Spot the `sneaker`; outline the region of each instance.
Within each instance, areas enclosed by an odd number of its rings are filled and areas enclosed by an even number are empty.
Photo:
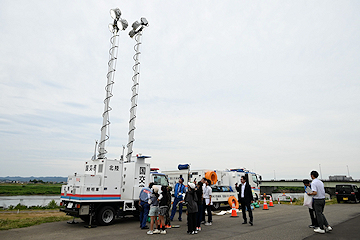
[[[316,228],[315,227],[314,232],[321,233],[323,233],[321,234],[325,233],[325,230],[324,229]]]
[[[166,230],[161,230],[160,234],[166,234]]]
[[[332,231],[332,227],[330,225],[326,227],[325,230],[328,231]]]
[[[198,231],[201,231],[201,227],[198,227]]]
[[[315,226],[313,225],[309,225],[309,228],[315,228]]]
[[[160,232],[160,230],[156,229],[152,232],[155,234],[161,233]]]
[[[203,221],[202,220],[201,224],[205,224],[207,222]]]
[[[193,231],[190,233],[193,235],[196,233]]]
[[[166,225],[165,228],[167,229],[171,229],[171,225]]]
[[[153,235],[153,231],[151,230],[150,230],[146,233],[149,235]]]
[[[199,231],[194,231],[195,234],[199,233],[197,232]]]

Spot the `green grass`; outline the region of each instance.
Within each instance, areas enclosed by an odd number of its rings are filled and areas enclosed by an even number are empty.
[[[52,200],[45,206],[38,206],[40,205],[34,206],[28,206],[20,204],[20,203],[15,206],[11,205],[6,209],[2,210],[0,210],[1,213],[1,211],[18,210],[37,210],[54,209],[58,209],[61,207],[54,201],[56,200]]]
[[[0,230],[6,230],[16,228],[20,228],[27,227],[44,223],[62,221],[71,219],[71,217],[64,215],[62,216],[57,216],[37,217],[32,218],[14,219],[0,219]]]
[[[6,196],[25,195],[56,195],[61,193],[61,184],[48,184],[44,183],[46,184],[1,184],[0,187],[0,196]]]

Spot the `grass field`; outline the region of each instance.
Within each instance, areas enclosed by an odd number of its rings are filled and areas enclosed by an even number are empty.
[[[5,196],[24,195],[53,195],[60,194],[61,192],[61,184],[41,184],[37,183],[39,184],[0,184],[0,196]]]
[[[27,211],[20,211],[18,214],[17,211],[8,211],[0,212],[0,230],[6,230],[10,229],[17,228],[27,227],[44,223],[51,222],[70,220],[72,217],[66,215],[58,210],[35,211],[25,210]]]

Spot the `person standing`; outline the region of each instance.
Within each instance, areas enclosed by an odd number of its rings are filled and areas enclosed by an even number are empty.
[[[325,205],[325,191],[323,182],[317,178],[319,175],[317,171],[311,171],[310,175],[312,179],[311,188],[312,192],[307,193],[308,195],[312,195],[313,197],[314,205],[314,209],[316,217],[319,227],[314,229],[314,232],[321,233],[325,233],[325,231],[331,231],[332,229],[330,225],[329,225],[325,216],[323,213]]]
[[[180,178],[178,183],[175,185],[174,190],[174,200],[172,208],[172,212],[170,217],[170,221],[173,221],[177,208],[177,204],[179,203],[179,216],[178,220],[181,221],[182,221],[181,214],[182,216],[182,211],[183,203],[182,205],[183,197],[184,192],[185,194],[186,189],[183,183],[184,179],[182,178]]]
[[[171,190],[172,190],[171,186],[168,186],[167,191],[167,207],[168,207],[166,212],[165,219],[165,227],[167,228],[171,228],[170,216],[169,211],[171,207]]]
[[[150,230],[146,233],[149,235],[160,233],[160,230],[156,229],[158,225],[157,216],[158,218],[159,212],[159,203],[158,199],[159,197],[158,190],[159,190],[156,186],[152,186],[152,193],[149,200],[150,208],[149,215],[151,219],[150,226]],[[155,223],[155,230],[154,227],[154,221]]]
[[[150,207],[149,203],[148,202],[150,198],[151,190],[153,183],[151,183],[150,182],[149,187],[145,187],[140,191],[139,198],[140,214],[140,228],[143,229],[149,229],[149,228],[146,224]]]
[[[161,225],[161,229],[160,233],[162,234],[166,234],[165,225],[165,216],[168,209],[168,201],[167,186],[162,186],[161,189],[162,191],[158,199],[159,201],[159,211],[160,209],[159,220],[160,220],[159,227],[159,229]]]
[[[311,208],[310,206],[308,207],[311,220],[311,225],[308,226],[311,228],[315,228],[319,227],[315,216],[314,207],[314,203],[312,200],[312,204]],[[304,179],[303,182],[305,190],[306,194],[307,193],[311,192],[311,185],[309,180],[308,179]]]
[[[198,233],[196,229],[196,215],[198,211],[197,202],[197,195],[195,191],[195,184],[189,182],[188,185],[189,188],[185,196],[184,201],[187,207],[187,211],[188,229],[187,233],[190,234],[194,234]]]
[[[203,184],[202,182],[198,182],[196,186],[196,190],[195,190],[197,197],[197,201],[198,211],[196,217],[196,231],[201,231],[201,229],[200,225],[202,220],[203,208]]]
[[[201,223],[205,224],[205,209],[206,207],[205,200],[206,199],[202,198],[203,199],[202,210],[201,219]],[[206,186],[207,179],[205,177],[203,178],[202,178],[200,182],[202,183],[202,191],[204,194],[204,190]]]
[[[238,194],[240,205],[241,203],[241,208],[244,222],[241,224],[247,224],[246,209],[247,208],[250,220],[249,223],[252,227],[253,225],[253,216],[250,203],[251,204],[254,201],[252,191],[250,185],[246,182],[246,178],[245,176],[241,176],[241,183],[238,187],[237,183],[235,184],[236,190],[240,193]]]
[[[212,206],[212,190],[210,186],[211,184],[211,180],[207,179],[205,188],[204,189],[203,196],[205,200],[205,207],[207,211],[208,217],[208,222],[205,223],[206,226],[212,225],[212,214],[211,210]]]

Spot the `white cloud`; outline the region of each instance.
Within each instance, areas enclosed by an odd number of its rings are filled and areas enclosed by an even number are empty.
[[[246,167],[262,174],[266,180],[272,178],[275,170],[277,178],[305,178],[312,169],[318,169],[320,163],[323,175],[347,174],[346,164],[354,178],[360,178],[359,152],[360,146],[359,112],[360,92],[359,78],[360,48],[359,4],[355,2],[317,1],[284,2],[206,1],[165,2],[161,1],[123,1],[120,6],[124,17],[130,24],[144,15],[151,25],[144,33],[142,45],[140,87],[134,147],[136,152],[152,155],[151,163],[165,169],[175,169],[178,163],[191,163],[194,168],[208,167],[219,168]],[[0,11],[0,89],[0,143],[2,148],[0,176],[11,175],[67,175],[81,170],[83,162],[92,156],[95,139],[99,139],[104,99],[110,34],[106,26],[110,22],[109,9],[118,6],[119,2],[97,1],[78,2],[66,1],[2,1]],[[119,53],[110,116],[111,125],[108,157],[118,158],[127,139],[134,42],[123,31],[120,36]],[[14,14],[14,9],[22,14]]]

